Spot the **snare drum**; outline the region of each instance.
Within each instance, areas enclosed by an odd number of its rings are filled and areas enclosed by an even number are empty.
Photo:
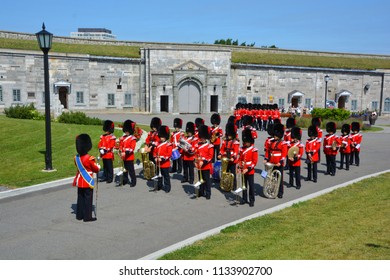
[[[213,168],[212,178],[215,180],[220,180],[220,178],[221,168],[222,164],[220,160],[219,160],[215,162]]]
[[[176,160],[180,158],[181,155],[179,151],[177,150],[173,150],[172,153],[171,158],[172,160]]]

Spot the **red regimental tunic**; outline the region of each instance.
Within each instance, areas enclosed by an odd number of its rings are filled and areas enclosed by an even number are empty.
[[[221,149],[220,150],[220,154],[222,157],[226,157],[229,159],[234,159],[234,161],[228,163],[236,164],[238,162],[239,156],[239,152],[240,146],[239,148],[240,143],[235,139],[231,139],[233,140],[224,140],[222,143]]]
[[[248,169],[247,173],[244,174],[249,175],[253,175],[255,172],[255,166],[257,165],[258,159],[258,149],[253,146],[255,145],[252,145],[249,147],[244,146],[240,148],[239,155],[239,163],[242,169]]]
[[[223,134],[223,133],[222,129],[218,126],[216,127],[212,127],[211,135],[212,133],[212,135],[216,135],[215,141],[212,144],[216,146],[219,146],[221,143],[221,137]]]
[[[295,142],[290,142],[290,148],[295,147],[295,146],[299,148],[299,151],[297,155],[297,160],[292,161],[289,159],[288,159],[290,167],[291,166],[301,166],[301,159],[304,151],[304,147],[302,143],[299,141]]]
[[[114,159],[114,155],[113,150],[115,146],[116,142],[116,138],[115,135],[111,134],[104,134],[100,136],[100,140],[98,144],[98,148],[106,150],[106,153],[101,156],[101,158],[106,159]]]
[[[269,162],[274,164],[278,164],[279,163],[283,166],[285,158],[286,158],[287,154],[287,147],[286,143],[282,140],[277,140],[275,139],[271,141],[271,142],[267,153],[265,159]]]
[[[332,147],[333,142],[337,141],[336,142],[338,148],[340,145],[339,138],[334,134],[327,134],[324,139],[324,141],[323,150],[326,155],[337,155],[338,150],[333,150]]]
[[[313,139],[308,139],[306,142],[305,150],[307,155],[309,155],[310,154],[312,158],[312,162],[318,162],[319,160],[320,143],[317,140],[319,139],[315,138]]]
[[[173,146],[173,149],[178,149],[181,154],[183,149],[179,148],[180,138],[184,137],[184,132],[182,131],[175,131],[171,133],[170,141]]]
[[[170,159],[172,155],[172,144],[166,141],[161,143],[154,149],[153,154],[153,155],[156,159],[158,156],[161,160],[160,165],[161,168],[169,168],[170,166]]]
[[[189,136],[191,137],[187,137],[183,138],[191,145],[191,148],[189,150],[185,151],[183,149],[183,160],[189,161],[193,161],[195,158],[195,145],[197,141],[194,136]]]
[[[122,154],[122,158],[125,162],[126,161],[134,160],[134,151],[136,146],[137,138],[132,135],[126,136],[122,136],[120,142],[120,151]],[[124,152],[124,157],[123,155]]]
[[[351,153],[351,140],[350,135],[343,135],[341,136],[340,137],[341,144],[340,149],[340,153],[348,154]]]
[[[93,177],[93,173],[98,173],[100,169],[98,165],[97,165],[95,161],[95,157],[91,156],[88,154],[85,155],[80,157],[81,162],[86,170],[89,174],[92,178]],[[81,175],[78,169],[77,168],[77,172],[73,182],[73,186],[76,186],[80,188],[90,188],[90,186],[88,182],[84,180],[84,179]],[[74,159],[75,164],[77,167],[76,160],[76,159]]]
[[[360,147],[362,139],[362,135],[359,133],[352,133],[351,136],[351,147],[352,147],[351,151],[360,151]]]
[[[203,163],[201,170],[209,170],[213,167],[211,165],[211,161],[212,159],[214,154],[214,150],[213,145],[207,142],[205,143],[198,142],[195,146],[195,154],[196,152],[195,160],[200,161],[198,162],[202,161]]]
[[[291,136],[291,132],[290,130],[286,130],[284,136],[284,140],[286,143],[289,149],[291,147],[290,143],[292,139]]]
[[[146,140],[145,138],[145,143],[149,146],[155,146],[155,147],[159,145],[161,141],[159,137],[157,131],[149,131]]]

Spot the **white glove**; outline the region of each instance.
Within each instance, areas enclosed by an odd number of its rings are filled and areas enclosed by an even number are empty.
[[[99,163],[96,164],[98,167],[100,171],[101,167]]]
[[[104,152],[104,149],[100,149],[99,151],[101,155],[102,154],[103,156]]]

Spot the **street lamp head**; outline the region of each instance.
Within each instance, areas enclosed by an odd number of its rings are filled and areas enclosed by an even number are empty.
[[[324,79],[326,83],[327,82],[330,80],[330,76],[329,75],[325,75]]]
[[[43,22],[42,29],[40,32],[36,33],[36,35],[39,45],[40,49],[45,53],[45,52],[49,52],[52,46],[52,42],[53,34],[45,30],[45,26]]]

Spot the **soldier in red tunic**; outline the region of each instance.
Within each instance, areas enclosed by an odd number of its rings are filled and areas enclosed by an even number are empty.
[[[312,125],[316,128],[317,132],[317,142],[319,142],[319,147],[321,150],[321,147],[323,139],[323,132],[321,128],[321,119],[319,117],[315,117],[313,118],[312,119]],[[319,153],[318,156],[318,162],[322,161],[321,160],[321,153]]]
[[[98,145],[100,156],[103,160],[103,172],[104,170],[103,177],[98,181],[102,182],[105,181],[110,184],[113,180],[113,165],[114,155],[113,150],[115,147],[116,142],[116,138],[114,134],[113,135],[114,129],[114,123],[110,120],[106,120],[103,124],[103,128],[104,134],[100,136],[100,140]]]
[[[179,158],[172,160],[172,166],[171,173],[175,173],[176,172],[179,174],[183,173],[182,172],[182,167],[183,163],[182,156],[182,150],[179,146],[180,140],[180,138],[184,137],[184,133],[182,130],[182,124],[183,122],[181,118],[175,118],[173,123],[174,129],[173,133],[171,131],[170,141],[173,147],[173,151],[177,150],[179,152],[180,156]]]
[[[184,139],[189,145],[183,148],[183,178],[181,182],[182,183],[188,182],[191,184],[195,183],[194,182],[194,169],[195,151],[194,147],[197,142],[194,137],[195,131],[195,124],[192,122],[187,122],[186,127],[186,135]]]
[[[254,139],[252,133],[250,129],[246,129],[242,131],[242,139],[243,145],[240,149],[239,154],[239,165],[242,176],[244,176],[244,180],[246,188],[242,193],[243,199],[243,203],[248,203],[248,190],[249,192],[249,206],[252,207],[254,206],[255,198],[255,191],[254,180],[255,168],[257,164],[258,160],[258,150],[254,146]]]
[[[95,184],[93,173],[98,173],[100,169],[100,165],[95,162],[95,157],[89,155],[88,153],[92,147],[91,137],[87,134],[81,134],[76,137],[76,148],[78,155],[75,156],[74,160],[77,167],[77,173],[75,177],[72,185],[78,188],[76,216],[76,220],[84,220],[84,222],[94,221],[97,219],[92,217],[93,199],[93,191]]]
[[[274,168],[280,171],[281,175],[280,185],[279,187],[278,198],[282,198],[284,193],[283,182],[283,169],[284,162],[287,156],[287,146],[283,139],[284,131],[284,127],[281,123],[276,123],[273,130],[274,138],[270,143],[270,144],[265,155],[264,161],[265,163],[269,162],[275,165]]]
[[[253,139],[257,139],[258,137],[257,131],[256,130],[252,125],[254,121],[254,118],[250,115],[244,115],[242,119],[242,129],[250,129],[251,133],[252,133],[252,137]]]
[[[302,132],[300,128],[295,126],[291,128],[291,131],[290,148],[294,147],[298,147],[298,153],[293,156],[292,158],[288,158],[289,176],[289,187],[293,187],[294,186],[293,182],[295,176],[296,189],[300,189],[301,187],[301,159],[303,154],[304,148],[303,144],[301,142],[301,136]]]
[[[124,185],[128,183],[130,184],[130,188],[136,186],[136,178],[134,166],[134,151],[136,147],[137,138],[134,136],[135,128],[136,123],[130,120],[126,120],[123,124],[123,129],[124,135],[120,138],[119,151],[124,164],[123,183]],[[130,180],[128,179],[130,175]]]
[[[216,160],[216,158],[219,154],[221,143],[221,138],[223,134],[222,128],[219,126],[221,122],[221,118],[219,114],[215,113],[211,116],[210,122],[211,121],[212,126],[211,127],[211,137],[210,141],[212,145],[213,143],[214,149],[214,156],[212,162],[214,163]]]
[[[147,136],[145,140],[145,149],[149,154],[149,160],[155,163],[156,163],[153,154],[154,149],[160,144],[160,140],[158,135],[158,131],[162,123],[160,118],[154,116],[151,120],[150,126],[151,130],[149,131]]]
[[[356,166],[359,166],[360,162],[360,148],[362,140],[362,135],[358,132],[360,132],[360,126],[359,122],[352,122],[351,125],[351,131],[352,129],[351,138],[351,149],[350,164],[351,166],[354,162],[355,159],[355,162]]]
[[[336,131],[336,124],[333,122],[328,122],[326,125],[326,131],[329,133],[325,136],[324,141],[323,150],[326,157],[326,160],[327,170],[324,175],[328,175],[335,176],[336,172],[336,156],[338,152],[339,146],[339,138],[335,135]]]
[[[198,171],[199,178],[202,178],[204,182],[200,186],[199,192],[199,196],[204,196],[209,200],[211,196],[211,183],[210,172],[212,163],[212,159],[214,155],[214,150],[213,145],[209,142],[210,136],[210,130],[208,126],[204,125],[200,125],[198,129],[199,135],[199,140],[195,146],[196,155],[195,158],[195,164]]]
[[[161,173],[161,177],[158,177],[158,184],[157,191],[162,189],[167,193],[169,193],[171,189],[170,177],[169,173],[170,165],[170,159],[172,155],[172,144],[168,141],[170,133],[169,126],[162,125],[159,129],[158,133],[161,143],[154,149],[153,154],[156,160],[157,167]]]
[[[313,182],[316,183],[317,181],[317,167],[319,160],[320,148],[320,144],[317,140],[318,131],[314,125],[308,127],[308,133],[309,139],[307,139],[305,148],[306,156],[307,156],[306,161],[308,169],[308,174],[305,180],[305,181],[309,181],[313,179]]]
[[[340,137],[341,146],[340,147],[340,165],[339,169],[343,169],[344,161],[346,166],[346,170],[349,170],[350,155],[351,151],[351,146],[350,129],[350,125],[348,124],[343,124],[341,131],[342,135]]]

